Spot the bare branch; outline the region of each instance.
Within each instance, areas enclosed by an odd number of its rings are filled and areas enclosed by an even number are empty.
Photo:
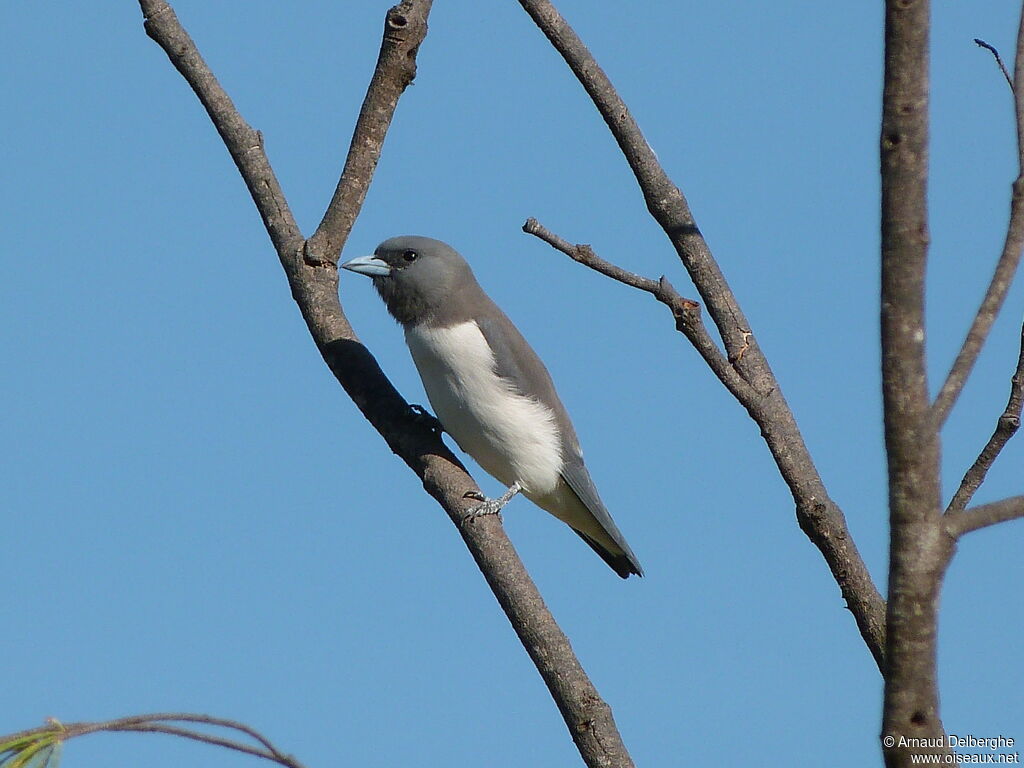
[[[263,152],[259,135],[247,126],[217,82],[167,3],[161,0],[140,0],[148,31],[198,94],[230,151],[265,222],[288,279],[293,296],[325,362],[359,409],[399,457],[422,479],[425,490],[439,502],[454,523],[550,691],[587,766],[633,766],[608,707],[585,674],[568,641],[552,617],[506,535],[499,516],[488,516],[469,525],[462,525],[478,487],[427,420],[413,410],[385,376],[372,354],[362,345],[343,312],[338,295],[337,256],[369,184],[395,101],[415,70],[410,65],[425,34],[430,0],[404,0],[389,12],[381,51],[338,188],[318,231],[318,243],[305,244]]]
[[[946,510],[947,514],[964,510],[984,481],[988,471],[1006,444],[1019,429],[1024,401],[1024,326],[1022,326],[1020,350],[1016,368],[1011,380],[1010,392],[1006,408],[999,418],[993,434],[971,467],[965,474],[958,489]]]
[[[570,67],[600,112],[638,181],[649,210],[665,231],[690,274],[718,329],[730,358],[734,358],[747,341],[743,334],[749,333],[749,325],[697,226],[683,194],[666,174],[635,120],[610,81],[587,48],[549,0],[518,0]]]
[[[757,395],[740,399],[740,387],[729,387],[762,428],[762,434],[794,499],[799,525],[823,555],[880,670],[884,668],[885,605],[851,537],[842,511],[828,494],[779,385],[737,301],[698,228],[684,196],[666,174],[622,99],[581,40],[549,0],[518,0],[566,62],[599,110],[632,170],[651,213],[668,236],[695,285],[723,341],[727,356],[727,366],[719,365],[720,354],[703,327],[687,327],[700,317],[693,311],[676,316],[677,324],[724,383],[734,377],[725,367],[734,369]]]
[[[947,533],[955,539],[960,537],[967,533],[1004,522],[1024,518],[1024,496],[1018,496],[960,511],[947,513],[944,519]]]
[[[522,227],[523,231],[537,237],[567,255],[575,261],[626,285],[642,290],[657,296],[658,292],[658,282],[632,273],[598,257],[589,245],[579,244],[574,245],[545,228],[535,218],[529,218]],[[692,300],[682,299],[695,304]]]
[[[988,43],[978,38],[974,38],[975,44],[980,47],[986,49],[991,53],[1005,78],[1012,92],[1014,88],[1013,80],[1004,63],[997,49]]]
[[[233,750],[272,761],[288,768],[305,768],[299,761],[276,748],[271,741],[254,729],[236,721],[201,714],[185,713],[160,713],[156,714],[137,715],[105,721],[92,722],[62,723],[51,720],[44,726],[0,737],[0,745],[15,743],[30,747],[39,740],[61,743],[73,738],[99,732],[140,732],[163,733]],[[172,724],[182,722],[195,723],[240,732],[258,742],[260,747],[220,736]],[[12,756],[17,755],[20,750],[12,751]]]
[[[589,245],[578,244],[574,245],[543,227],[536,219],[529,218],[523,227],[524,231],[537,237],[581,264],[622,283],[651,294],[671,310],[678,330],[688,338],[718,378],[745,407],[752,409],[759,406],[761,397],[738,373],[721,352],[705,328],[700,316],[700,305],[695,301],[681,297],[664,275],[657,281],[632,273],[600,258]]]
[[[316,231],[307,241],[306,258],[314,263],[324,262],[336,266],[340,253],[360,210],[381,153],[386,133],[401,95],[416,75],[416,53],[427,32],[427,18],[433,0],[419,0],[419,2],[403,2],[388,11],[385,23],[385,32],[376,68],[357,120],[343,172],[331,201]]]
[[[246,123],[203,59],[191,38],[181,25],[170,5],[163,0],[139,0],[145,19],[145,31],[167,54],[171,62],[195,92],[225,144],[251,194],[276,250],[280,253],[296,254],[302,242],[302,236],[264,151],[262,135]]]
[[[933,414],[939,428],[945,422],[968,379],[994,322],[1000,311],[1018,268],[1024,243],[1024,88],[1015,88],[998,53],[993,47],[979,40],[974,42],[992,51],[1009,82],[1014,96],[1018,157],[1018,176],[1012,186],[1010,217],[1002,251],[991,281],[962,346],[934,402]],[[1024,12],[1022,12],[1017,37],[1015,61],[1015,75],[1018,83],[1024,71]]]
[[[921,753],[945,754],[943,747],[908,748],[901,737],[923,737],[938,745],[943,732],[939,711],[936,665],[936,633],[939,587],[953,547],[950,538],[938,535],[940,490],[938,429],[932,415],[926,375],[925,320],[925,272],[928,250],[927,200],[930,6],[927,0],[887,0],[885,22],[885,66],[880,149],[881,181],[881,329],[883,398],[889,485],[890,548],[885,687],[882,734],[896,744],[883,742],[886,766],[908,766]]]

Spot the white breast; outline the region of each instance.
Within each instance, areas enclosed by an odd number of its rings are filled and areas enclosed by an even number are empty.
[[[507,486],[518,480],[525,490],[537,494],[546,494],[555,489],[562,466],[561,446],[554,414],[537,400],[521,395],[496,374],[493,352],[476,323],[471,321],[448,328],[408,327],[405,332],[406,340],[432,407],[445,429],[482,468]]]

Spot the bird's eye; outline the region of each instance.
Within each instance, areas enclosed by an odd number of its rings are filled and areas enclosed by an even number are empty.
[[[418,253],[413,250],[407,250],[402,254],[405,261],[410,263],[414,261],[418,258]]]

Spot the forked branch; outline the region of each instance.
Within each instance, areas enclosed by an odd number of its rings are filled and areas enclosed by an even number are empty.
[[[657,281],[629,272],[599,257],[589,245],[572,244],[544,227],[532,217],[523,226],[524,231],[539,238],[579,263],[624,284],[649,293],[671,310],[678,330],[686,336],[718,378],[745,407],[752,410],[758,406],[760,397],[727,360],[704,327],[701,317],[699,304],[692,300],[681,297],[664,275]],[[741,348],[739,356],[744,355]]]
[[[1024,518],[1024,496],[1016,496],[999,501],[945,514],[946,531],[954,538],[958,538],[969,532],[1001,523]]]
[[[389,11],[377,66],[361,110],[341,179],[316,234],[308,242],[302,237],[263,150],[262,137],[243,121],[165,0],[140,0],[148,35],[158,42],[201,100],[234,159],[269,232],[304,320],[327,365],[363,414],[393,450],[420,477],[427,492],[435,498],[453,521],[552,695],[587,766],[633,766],[608,707],[585,674],[564,633],[558,627],[508,539],[498,516],[488,516],[469,525],[462,525],[478,487],[427,420],[412,410],[386,377],[370,352],[361,344],[343,312],[338,295],[337,260],[369,186],[399,96],[415,74],[415,55],[425,35],[431,0],[404,0]]]
[[[693,322],[695,311],[677,314],[677,325],[756,422],[793,497],[799,525],[823,555],[880,670],[884,669],[885,605],[857,549],[839,506],[830,498],[779,385],[736,298],[709,249],[679,188],[669,179],[624,102],[582,41],[549,0],[518,0],[566,62],[596,106],[611,131],[643,192],[649,211],[667,235],[697,289],[726,349],[724,358],[702,325]],[[589,265],[621,281],[650,292],[652,283],[623,281],[620,268],[604,269],[591,259]],[[585,264],[589,259],[575,257],[568,249],[558,248]]]

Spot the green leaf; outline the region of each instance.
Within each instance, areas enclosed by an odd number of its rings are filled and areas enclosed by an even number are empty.
[[[29,761],[24,764],[24,768],[57,768],[59,763],[62,744],[59,740],[56,740],[37,752]]]
[[[37,741],[42,735],[38,733],[34,733],[23,737],[0,743],[0,756],[4,756],[0,761],[0,766],[3,766],[3,760],[6,760],[9,756],[4,754],[9,752],[13,754],[19,752],[27,746]]]

